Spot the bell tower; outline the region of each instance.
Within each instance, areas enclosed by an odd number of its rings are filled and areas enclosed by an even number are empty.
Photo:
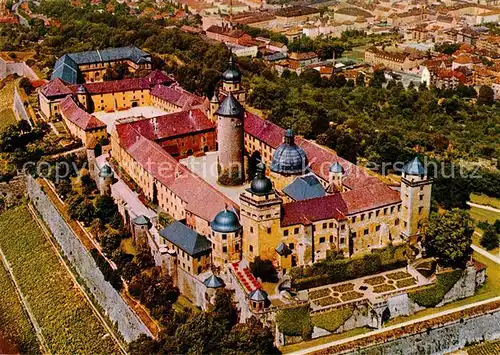
[[[273,187],[271,180],[265,176],[266,167],[263,163],[259,163],[256,168],[256,177],[252,180],[250,188],[246,189],[240,196],[240,217],[243,228],[244,235],[243,242],[243,258],[251,263],[257,255],[264,259],[268,259],[272,260],[276,258],[276,247],[280,244],[281,238],[281,229],[280,225],[282,200],[277,194]]]
[[[230,92],[239,102],[244,103],[246,100],[246,91],[242,88],[241,83],[241,73],[237,68],[231,52],[228,63],[228,67],[222,75],[222,87],[220,92],[225,96],[228,96]]]
[[[426,169],[417,157],[416,157],[403,167],[400,195],[401,193],[402,207],[401,214],[402,226],[401,230],[402,236],[406,239],[417,235],[421,232],[420,227],[420,222],[429,218],[430,209],[432,180],[428,178]]]

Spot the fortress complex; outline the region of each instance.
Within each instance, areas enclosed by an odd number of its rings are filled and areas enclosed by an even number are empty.
[[[165,267],[174,277],[181,292],[202,308],[212,299],[214,289],[225,286],[235,288],[248,300],[248,309],[255,313],[264,312],[268,304],[266,294],[248,269],[248,265],[257,257],[271,260],[283,276],[294,266],[307,265],[325,258],[330,250],[348,257],[377,248],[409,242],[418,244],[421,221],[428,218],[430,208],[431,182],[422,163],[416,158],[405,166],[400,187],[390,186],[326,148],[320,146],[247,111],[245,107],[246,92],[241,86],[241,74],[231,57],[227,71],[223,73],[221,91],[210,100],[193,95],[180,88],[173,78],[161,71],[154,71],[143,78],[97,83],[70,84],[57,77],[42,88],[39,95],[42,112],[49,118],[61,117],[72,133],[93,148],[98,140],[110,132],[111,148],[108,156],[92,159],[101,192],[113,194],[136,241],[148,241],[157,264]],[[161,229],[154,217],[140,215],[116,193],[115,181],[106,177],[110,175],[110,164],[122,179],[132,180],[140,194],[176,221]],[[118,120],[110,127],[92,115],[97,111],[125,110],[134,106],[154,106],[165,112],[154,117],[134,117]],[[215,155],[217,163],[213,170],[218,183],[212,182],[205,176],[199,176],[178,160],[189,156],[197,159]],[[240,190],[239,198],[233,199],[217,188],[217,183]]]

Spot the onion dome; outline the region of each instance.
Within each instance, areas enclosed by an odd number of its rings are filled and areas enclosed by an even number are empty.
[[[226,208],[217,214],[214,219],[210,224],[212,230],[217,232],[224,233],[232,233],[237,231],[242,228],[238,218],[235,212],[229,210]]]
[[[291,129],[287,129],[285,132],[284,142],[274,151],[270,169],[274,172],[284,174],[301,174],[305,172],[307,165],[307,158],[304,150],[295,144],[294,139],[294,134]]]
[[[334,173],[344,173],[344,170],[342,166],[337,162],[334,162],[329,168],[329,172]]]
[[[244,112],[244,108],[232,94],[233,93],[229,93],[229,94],[222,102],[215,113],[217,115],[227,117],[242,117]]]
[[[265,175],[266,166],[261,162],[256,166],[256,177],[252,180],[251,184],[250,189],[253,194],[260,195],[265,195],[269,193],[273,190],[273,186],[271,180],[267,177]]]
[[[223,72],[222,77],[223,81],[229,83],[239,83],[241,80],[241,74],[237,68],[236,68],[233,57],[232,58],[232,53],[230,53],[229,64],[228,68]]]
[[[83,86],[85,85],[80,84],[77,89],[76,92],[78,94],[85,94],[87,93],[87,89]]]
[[[250,300],[258,302],[263,302],[267,300],[268,296],[266,292],[260,289],[255,289],[257,290],[253,290],[249,295]]]
[[[100,169],[99,174],[99,176],[103,178],[113,177],[114,175],[114,174],[110,166],[106,164]]]
[[[426,169],[420,161],[418,157],[415,157],[415,158],[406,164],[403,168],[403,172],[409,175],[426,175],[427,173]]]
[[[208,288],[219,288],[224,286],[225,285],[222,279],[219,277],[213,274],[212,275],[206,278],[203,282],[204,285]]]
[[[149,218],[143,215],[140,215],[132,220],[132,223],[136,225],[149,225],[150,223],[150,222]]]

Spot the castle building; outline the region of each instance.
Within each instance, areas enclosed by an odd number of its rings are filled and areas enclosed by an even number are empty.
[[[152,202],[176,221],[158,233],[152,232],[154,226],[147,231],[155,261],[174,274],[181,292],[201,307],[206,307],[214,288],[225,282],[227,287],[242,286],[237,290],[248,302],[246,314],[262,312],[268,306],[267,297],[247,267],[257,257],[269,260],[283,273],[296,266],[307,265],[326,258],[328,252],[334,251],[348,257],[390,245],[417,241],[422,220],[429,217],[431,182],[417,157],[404,167],[400,192],[329,150],[301,137],[296,137],[291,129],[284,129],[245,110],[241,102],[241,76],[231,57],[228,70],[224,71],[221,95],[210,100],[186,95],[186,104],[181,104],[171,90],[181,94],[183,89],[172,83],[167,75],[155,72],[137,81],[110,82],[69,85],[56,78],[40,94],[40,99],[46,99],[49,115],[59,110],[68,122],[79,123],[72,133],[77,136],[86,129],[104,129],[87,110],[105,110],[109,102],[99,102],[101,96],[105,98],[107,85],[122,86],[144,85],[144,91],[128,94],[123,91],[114,91],[118,106],[129,107],[132,101],[140,105],[151,104],[153,95],[169,114],[151,118],[135,118],[116,123],[111,131],[110,158],[122,177],[135,183],[143,198]],[[217,176],[219,185],[239,185],[237,198],[231,197],[218,186],[196,174],[177,160],[190,155],[200,156],[210,152],[217,155]],[[240,185],[245,181],[245,156],[256,160],[255,175],[247,188]],[[191,107],[195,103],[202,103],[205,110]],[[119,103],[117,94],[126,96]],[[103,184],[113,183],[111,179],[104,179]],[[111,173],[105,169],[103,178]]]
[[[66,54],[59,58],[56,62],[51,78],[51,80],[58,78],[70,84],[75,84],[85,82],[97,82],[102,81],[107,68],[117,64],[126,64],[130,72],[134,72],[140,70],[151,70],[152,66],[151,55],[134,46],[117,48],[110,48],[102,50],[89,51]]]

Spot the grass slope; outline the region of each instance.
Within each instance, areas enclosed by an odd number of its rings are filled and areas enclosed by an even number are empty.
[[[15,276],[23,293],[27,299],[34,315],[42,329],[49,348],[52,353],[66,353],[109,354],[118,352],[114,343],[92,310],[79,289],[77,289],[69,275],[25,206],[21,206],[4,212],[0,217],[0,246],[11,265]]]
[[[20,302],[16,291],[8,273],[0,262],[0,336],[5,339],[10,343],[14,345],[21,354],[39,354],[40,351],[34,330],[23,309]]]

